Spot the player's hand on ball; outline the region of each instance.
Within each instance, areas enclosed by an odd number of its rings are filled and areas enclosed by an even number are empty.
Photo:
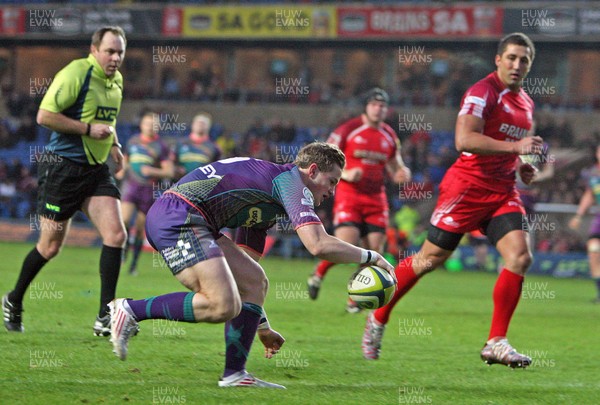
[[[533,165],[526,163],[519,166],[519,174],[522,181],[527,185],[528,185],[532,182],[535,177],[538,170]]]
[[[283,344],[284,344],[285,340],[281,334],[276,331],[272,329],[265,329],[257,331],[258,335],[265,348],[265,357],[271,359],[273,355],[277,354]]]
[[[374,252],[376,256],[375,257],[371,262],[371,264],[373,264],[384,269],[390,273],[395,282],[397,282],[397,280],[395,274],[394,268],[383,256],[376,252]]]

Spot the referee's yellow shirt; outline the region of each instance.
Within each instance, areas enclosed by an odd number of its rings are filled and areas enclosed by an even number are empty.
[[[40,105],[40,109],[63,114],[70,118],[87,123],[100,123],[115,126],[120,109],[123,91],[123,79],[121,73],[117,71],[112,77],[107,77],[94,56],[90,54],[87,58],[78,59],[73,61],[56,74]],[[46,149],[75,162],[93,165],[104,163],[107,159],[113,142],[114,135],[102,140],[97,140],[85,135],[60,133],[53,131]]]

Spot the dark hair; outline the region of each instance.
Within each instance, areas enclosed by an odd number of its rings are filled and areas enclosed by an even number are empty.
[[[366,105],[372,101],[380,101],[389,104],[390,100],[388,93],[384,90],[380,88],[376,87],[371,89],[364,95],[364,104]]]
[[[313,142],[303,147],[299,152],[294,162],[294,164],[300,168],[308,168],[312,163],[316,163],[319,170],[325,172],[333,170],[335,163],[342,169],[344,168],[346,160],[343,152],[335,145],[322,142]]]
[[[531,61],[533,61],[535,57],[535,48],[533,43],[529,37],[523,33],[519,32],[515,32],[507,35],[501,39],[498,45],[497,51],[497,55],[501,56],[505,51],[509,44],[524,46],[529,48],[531,52]]]
[[[92,37],[91,44],[98,49],[104,36],[108,32],[110,32],[117,36],[122,36],[126,46],[127,42],[125,33],[123,29],[119,26],[107,26],[100,28],[93,33]]]
[[[141,119],[146,118],[144,117],[150,116],[154,118],[159,116],[159,113],[153,110],[149,109],[142,112]]]

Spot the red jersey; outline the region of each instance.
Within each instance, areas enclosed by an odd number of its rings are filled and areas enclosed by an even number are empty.
[[[394,158],[399,147],[399,140],[395,132],[389,125],[382,123],[379,128],[374,128],[364,123],[361,117],[356,117],[346,122],[333,131],[326,142],[339,146],[346,156],[346,169],[361,168],[363,172],[361,179],[353,183],[341,180],[336,189],[336,193],[364,194],[371,196],[385,194],[384,185],[384,175],[385,167],[389,160]]]
[[[458,115],[470,114],[485,120],[483,135],[499,140],[513,142],[518,141],[526,136],[531,128],[534,104],[531,98],[521,88],[518,93],[510,91],[499,78],[495,71],[473,85],[465,94],[461,102],[461,108]],[[510,190],[515,187],[515,174],[518,154],[479,155],[463,152],[449,170],[451,175],[457,175],[473,183],[479,187],[502,193]]]

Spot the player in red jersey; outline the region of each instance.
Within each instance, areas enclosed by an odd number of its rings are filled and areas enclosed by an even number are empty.
[[[481,358],[488,364],[499,363],[514,367],[525,367],[531,364],[531,359],[515,350],[506,339],[509,323],[520,298],[524,275],[532,261],[525,211],[515,185],[517,170],[524,183],[529,184],[535,176],[535,167],[521,162],[518,155],[539,154],[543,148],[542,138],[535,136],[526,136],[532,124],[533,102],[521,87],[534,59],[535,49],[530,39],[520,32],[506,35],[499,43],[495,60],[497,70],[472,86],[463,97],[456,123],[455,146],[461,154],[441,181],[439,198],[431,219],[427,239],[418,253],[401,261],[395,271],[398,281],[398,289],[389,305],[369,313],[362,343],[363,354],[366,359],[378,359],[384,328],[395,305],[417,282],[422,276],[440,266],[452,255],[464,233],[480,229],[497,249],[504,260],[505,265],[496,282],[493,293],[494,306],[489,337],[481,352]]]
[[[389,172],[395,183],[408,181],[411,175],[410,170],[404,165],[400,153],[400,143],[394,130],[384,122],[388,110],[389,96],[385,91],[379,88],[374,88],[367,93],[365,99],[366,104],[364,113],[344,123],[332,132],[327,142],[337,146],[346,154],[347,163],[336,191],[333,210],[334,216],[335,236],[349,243],[356,245],[362,240],[364,247],[376,251],[382,251],[385,240],[389,214],[388,202],[384,187],[385,170]],[[321,283],[327,272],[335,263],[321,260],[308,280],[309,295],[312,300],[317,298]],[[346,308],[348,312],[357,312],[361,310],[350,299]]]

